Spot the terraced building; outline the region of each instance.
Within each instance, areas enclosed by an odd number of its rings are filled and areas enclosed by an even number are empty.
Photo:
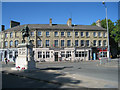
[[[31,39],[34,46],[34,53],[35,61],[64,61],[71,60],[69,61],[80,60],[94,60],[99,59],[100,54],[101,55],[105,57],[107,56],[107,30],[101,27],[100,21],[99,19],[96,23],[96,26],[86,25],[73,25],[70,17],[66,24],[52,24],[52,20],[50,17],[50,21],[49,24],[28,24],[28,26],[30,30],[30,41]],[[20,23],[19,22],[11,21],[10,24],[10,28],[6,30],[4,25],[2,25],[0,35],[0,59],[3,60],[6,56],[10,61],[14,61],[18,54],[17,47],[19,43],[22,43],[22,35],[21,28],[22,30],[25,25],[20,25]],[[27,40],[26,38],[26,42],[28,42]]]

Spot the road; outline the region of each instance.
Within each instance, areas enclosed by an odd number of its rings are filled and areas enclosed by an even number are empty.
[[[67,62],[69,63],[58,62],[60,63],[47,63],[37,64],[37,67],[43,69],[53,69],[53,70],[57,67],[59,68],[57,69],[58,71],[72,74],[77,74],[90,77],[94,77],[94,78],[106,80],[111,81],[118,82],[118,67],[107,67],[96,65],[100,62],[79,62],[73,63]]]
[[[2,74],[2,86],[3,90],[5,88],[59,88],[60,86],[60,85],[48,83],[40,81],[34,80],[33,80],[26,78],[16,76],[7,74]]]
[[[118,67],[113,67],[109,66],[109,67],[97,65],[100,63],[97,61],[92,61],[90,62],[59,62],[47,63],[49,62],[41,63],[36,63],[36,67],[42,70],[56,70],[62,73],[68,73],[72,74],[81,75],[87,77],[89,77],[97,79],[110,81],[114,82],[118,82]],[[3,78],[2,82],[3,84],[3,89],[4,87],[7,88],[5,87],[11,88],[9,87],[20,88],[42,88],[46,87],[47,88],[52,88],[50,87],[55,88],[63,88],[68,86],[63,86],[50,83],[48,83],[40,81],[32,80],[27,78],[19,77],[7,74],[3,74],[3,75],[2,79]],[[13,64],[9,64],[7,65],[3,64],[2,66],[4,70],[4,68],[10,68],[15,66]],[[112,85],[108,85],[109,88]],[[114,65],[117,66],[117,65],[118,64]]]

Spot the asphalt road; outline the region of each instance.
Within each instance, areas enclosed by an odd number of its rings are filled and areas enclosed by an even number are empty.
[[[102,79],[115,82],[118,82],[118,68],[116,67],[106,67],[97,65],[100,63],[97,61],[94,62],[73,62],[75,63],[71,62],[61,62],[47,63],[49,62],[45,63],[38,63],[37,62],[36,67],[41,69],[42,70],[56,70],[61,72],[64,73],[76,74],[85,76],[90,77],[92,77],[98,79]],[[29,78],[24,78],[11,75],[5,74],[3,74],[2,77],[3,88],[5,87],[6,89],[6,87],[10,88],[14,87],[15,88],[52,88],[50,87],[55,88],[66,87],[68,86],[62,86],[53,84],[40,81],[33,80],[27,79]],[[3,64],[2,67],[4,68],[9,67],[7,68],[11,67],[15,67],[14,66],[13,64],[9,64],[7,65]]]
[[[37,64],[37,67],[42,69],[46,69],[57,70],[61,72],[66,72],[72,74],[77,74],[85,76],[92,77],[99,79],[102,79],[110,81],[118,82],[118,68],[116,67],[108,67],[100,66],[96,65],[100,62],[83,62],[69,63],[70,62],[66,63],[60,62],[58,63],[45,63]]]
[[[33,80],[26,78],[16,76],[7,74],[2,74],[2,86],[3,90],[5,88],[59,88],[60,86],[60,85],[48,83],[40,81],[34,80]]]

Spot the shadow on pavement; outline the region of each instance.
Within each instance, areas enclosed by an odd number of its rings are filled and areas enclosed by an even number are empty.
[[[67,86],[68,89],[70,87],[75,88],[79,87],[76,85],[82,83],[80,80],[73,79],[69,77],[64,77],[65,75],[64,73],[60,73],[51,71],[48,70],[55,70],[64,69],[65,67],[63,68],[57,68],[55,69],[51,68],[47,68],[42,70],[37,68],[36,70],[24,71],[16,71],[12,72],[14,71],[11,72],[3,71],[3,80],[2,78],[3,85],[2,83],[3,88],[60,88],[66,86]],[[9,74],[4,74],[7,73]],[[79,88],[81,88],[80,86]]]
[[[50,67],[39,69],[42,70],[62,70],[66,68],[73,68],[73,66],[67,66],[63,67]]]

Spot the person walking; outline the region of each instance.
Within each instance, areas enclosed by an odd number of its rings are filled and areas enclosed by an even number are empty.
[[[7,58],[5,58],[5,62],[7,65]]]

